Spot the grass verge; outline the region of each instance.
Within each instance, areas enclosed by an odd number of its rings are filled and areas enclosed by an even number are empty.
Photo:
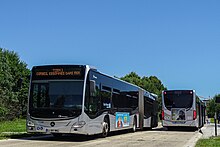
[[[213,123],[214,123],[214,118],[210,118],[210,122]]]
[[[26,132],[26,120],[24,119],[15,119],[17,120],[9,121],[4,121],[0,122],[0,133],[5,132]]]
[[[24,119],[15,119],[17,120],[9,121],[4,121],[0,122],[0,139],[15,138],[17,138],[26,137],[30,135],[26,133],[26,120]]]
[[[219,147],[220,145],[220,137],[212,137],[208,139],[201,139],[196,143],[196,147]]]

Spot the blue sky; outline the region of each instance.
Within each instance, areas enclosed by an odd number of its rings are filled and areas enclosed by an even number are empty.
[[[87,64],[95,66],[101,71],[110,75],[120,77],[134,71],[141,76],[149,76],[154,75],[158,77],[168,89],[195,89],[200,96],[208,97],[220,93],[219,83],[220,71],[219,65],[220,45],[220,1],[218,0],[149,0],[140,0],[136,1],[132,0],[86,0],[39,0],[35,1],[25,0],[0,0],[1,11],[0,16],[0,47],[8,49],[17,52],[23,61],[27,63],[29,68],[35,65],[50,64]]]

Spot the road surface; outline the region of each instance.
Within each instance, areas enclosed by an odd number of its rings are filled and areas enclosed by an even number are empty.
[[[81,136],[77,135],[71,136],[65,136],[57,138],[50,135],[44,136],[19,139],[14,139],[4,140],[0,141],[0,147],[62,147],[75,147],[73,146],[82,147],[92,147],[90,146],[97,147],[132,147],[139,146],[139,147],[143,146],[152,147],[162,147],[160,146],[167,147],[182,147],[191,146],[189,142],[193,142],[200,132],[196,131],[185,131],[181,130],[177,131],[166,131],[164,128],[160,127],[162,128],[158,128],[151,130],[143,131],[139,131],[134,133],[130,132],[119,132],[112,134],[109,136],[105,138],[100,138],[97,136]]]

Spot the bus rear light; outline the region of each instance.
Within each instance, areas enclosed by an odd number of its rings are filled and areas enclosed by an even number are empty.
[[[164,110],[162,110],[162,120],[164,120]]]
[[[194,121],[197,117],[197,115],[196,110],[193,110],[193,119]]]
[[[166,92],[163,93],[166,95]]]

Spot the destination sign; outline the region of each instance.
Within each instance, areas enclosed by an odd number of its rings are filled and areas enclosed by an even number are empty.
[[[80,67],[70,66],[70,65],[68,66],[60,66],[62,67],[54,66],[38,66],[33,68],[32,71],[32,78],[33,80],[48,79],[79,79],[77,78],[82,79],[84,76],[84,68]]]
[[[52,69],[52,71],[47,72],[49,71],[43,72],[45,71],[36,72],[36,76],[58,76],[56,75],[62,76],[69,75],[76,76],[81,75],[81,71],[65,71],[61,68],[62,69]]]

